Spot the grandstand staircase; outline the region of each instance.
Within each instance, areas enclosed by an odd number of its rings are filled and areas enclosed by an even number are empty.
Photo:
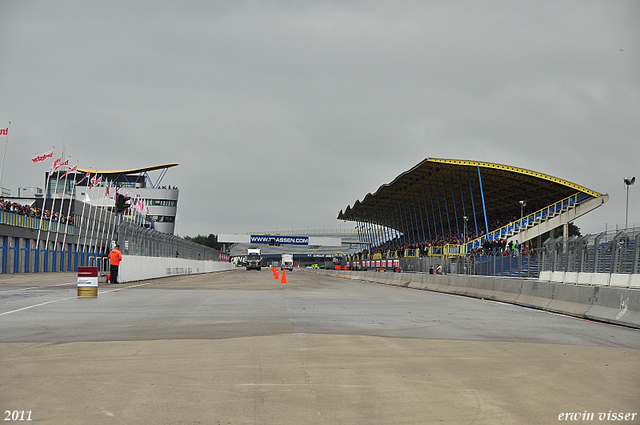
[[[533,239],[543,234],[548,233],[557,228],[565,225],[579,217],[599,207],[608,201],[609,196],[605,194],[599,197],[592,197],[582,202],[568,203],[560,208],[549,207],[549,212],[544,219],[531,221],[523,219],[523,225],[511,233],[507,238],[508,242],[515,241],[522,243]]]
[[[526,216],[521,219],[495,230],[472,241],[466,247],[466,251],[480,247],[487,238],[490,242],[497,239],[506,239],[508,243],[517,241],[521,244],[569,223],[579,217],[599,207],[609,200],[609,196],[606,194],[595,197],[582,193],[578,193],[533,213]]]

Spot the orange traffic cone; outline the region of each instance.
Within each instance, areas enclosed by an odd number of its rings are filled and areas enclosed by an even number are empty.
[[[279,279],[279,276],[277,268],[275,268],[274,271],[274,279],[277,279],[275,280]]]
[[[280,283],[282,284],[286,284],[287,283],[286,278],[286,273],[285,269],[283,269],[282,278]]]

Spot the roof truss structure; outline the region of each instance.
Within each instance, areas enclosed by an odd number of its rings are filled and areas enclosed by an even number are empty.
[[[492,219],[507,214],[520,218],[521,210],[520,201],[526,201],[525,215],[579,193],[580,201],[601,196],[598,192],[562,179],[530,170],[499,164],[466,160],[427,158],[411,169],[401,174],[390,183],[380,186],[376,192],[367,194],[362,201],[357,201],[339,212],[337,219],[357,222],[361,224],[382,226],[413,236],[415,241],[463,234],[464,216],[468,221],[468,226],[479,235],[492,230]]]

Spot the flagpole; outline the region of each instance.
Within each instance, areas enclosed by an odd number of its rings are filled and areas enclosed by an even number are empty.
[[[76,257],[79,250],[80,244],[80,240],[82,236],[82,225],[83,227],[85,221],[84,214],[85,207],[86,203],[83,198],[83,201],[82,199],[83,205],[80,217],[81,220],[80,223],[78,238],[76,244]],[[79,181],[75,183],[76,195],[76,199],[77,197],[77,188],[79,184],[86,179],[88,174],[89,176],[91,171],[89,171],[89,173]],[[85,191],[85,196],[87,196],[86,193]],[[82,260],[81,263],[83,263]]]
[[[100,213],[100,217],[97,231],[96,238],[101,235],[104,235],[105,226],[107,210],[106,209],[106,204],[101,207]],[[105,241],[101,240],[99,245],[101,256],[102,254],[103,246],[104,242]],[[102,217],[104,211],[105,216],[105,220]]]
[[[63,248],[63,253],[64,251],[64,247],[65,245],[68,232],[69,221],[70,217],[71,210],[71,206],[74,200],[74,196],[76,185],[74,184],[73,189],[73,190],[70,194],[68,208],[67,212],[66,219],[65,231],[62,244]],[[74,167],[77,171],[78,164],[78,161],[76,161],[76,166]],[[75,183],[75,177],[76,171],[75,172],[74,170],[74,183]],[[71,255],[71,251],[69,251],[69,255]],[[65,189],[66,187],[66,181],[65,183]],[[74,220],[74,224],[75,226],[75,222]]]
[[[93,203],[90,197],[89,202],[89,219],[88,226],[91,226],[91,231],[87,227],[87,232],[85,236],[85,247],[83,247],[83,251],[86,251],[90,255],[91,241],[93,237],[93,231],[95,228],[95,223],[97,212],[97,208]],[[95,191],[93,187],[93,182],[90,182],[90,186],[88,190],[91,194],[92,198]],[[89,242],[87,245],[87,236],[89,238]],[[91,219],[92,215],[92,209],[93,211],[93,220]],[[93,178],[97,177],[97,172],[95,177]]]
[[[88,175],[89,176],[87,186],[87,191],[85,192],[85,196],[89,201],[89,209],[88,216],[86,222],[84,239],[82,251],[83,255],[86,253],[86,248],[87,236],[89,232],[89,228],[91,219],[92,208],[91,207],[91,200],[89,196],[89,190],[91,189],[90,184],[90,182],[91,168]],[[83,200],[86,205],[87,202]],[[83,213],[84,211],[84,204],[83,206]]]
[[[38,263],[39,263],[39,255],[40,251],[39,244],[45,208],[48,188],[48,184],[51,172],[51,168],[53,167],[53,163],[55,160],[53,159],[55,155],[52,154],[52,163],[50,167],[49,172],[45,181],[45,188],[43,196],[43,202],[40,214],[40,219],[37,237],[36,244],[37,256],[36,258]],[[55,146],[53,146],[53,151],[55,151]],[[35,264],[38,266],[39,264]]]
[[[57,173],[56,178],[56,183],[54,191],[52,195],[52,205],[50,211],[49,223],[46,241],[45,246],[47,255],[44,257],[46,257],[47,264],[45,264],[45,271],[48,266],[48,256],[49,248],[48,244],[52,227],[53,218],[55,211],[55,195],[57,195],[57,191],[59,180],[59,170],[60,166],[59,163],[55,171]],[[58,159],[61,163],[61,158],[65,157],[64,156],[64,150],[61,155]],[[56,236],[57,234],[57,223],[56,225]],[[50,169],[50,176],[52,172]],[[54,167],[56,166],[54,162]],[[55,263],[53,266],[55,267]]]
[[[7,133],[5,140],[4,152],[0,169],[0,195],[1,197],[2,187],[2,182],[4,166],[7,148],[8,142],[8,136],[11,123],[12,122],[8,122]]]
[[[118,217],[115,206],[115,202],[117,198],[118,191],[117,186],[112,180],[113,189],[116,189],[113,193],[114,206],[112,212],[110,219],[109,234],[109,239],[107,248],[110,252],[111,248],[111,241],[113,240],[113,236],[115,229],[117,225]]]
[[[111,249],[110,242],[112,240],[111,236],[112,228],[112,224],[114,215],[114,211],[111,211],[109,215],[108,224],[106,232],[106,236],[107,236],[105,244],[105,252],[110,250]],[[113,180],[112,183],[113,185]],[[107,198],[110,199],[112,198]]]
[[[56,235],[54,243],[54,251],[57,251],[57,243],[60,231],[61,225],[61,221],[63,216],[63,212],[64,200],[66,191],[66,187],[68,176],[68,172],[69,168],[68,164],[70,156],[64,163],[67,170],[64,175],[64,180],[61,199],[60,205],[60,209],[56,226]],[[64,243],[62,246],[62,255],[64,259]],[[57,180],[59,180],[59,170],[58,175]],[[55,264],[54,266],[53,271],[55,271]],[[60,270],[62,272],[62,266]],[[66,225],[65,230],[66,232]],[[57,194],[57,188],[56,191]]]
[[[97,224],[97,212],[98,206],[96,203],[94,210],[95,211],[94,216],[94,220],[92,224],[91,236],[90,238],[89,251],[91,248],[91,244],[92,240],[94,243],[93,245],[94,251],[93,250],[94,255],[94,259],[95,257],[95,251],[97,243],[94,239],[94,231],[96,231]],[[95,195],[95,186],[92,183],[92,195]],[[97,178],[97,173],[96,176]],[[96,238],[97,240],[97,235]]]

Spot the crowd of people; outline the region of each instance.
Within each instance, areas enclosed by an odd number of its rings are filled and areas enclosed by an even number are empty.
[[[398,251],[398,256],[403,257],[406,250],[416,250],[418,256],[422,257],[427,255],[431,247],[443,247],[446,245],[461,245],[472,241],[484,235],[486,232],[475,233],[475,225],[468,222],[466,236],[453,234],[444,235],[440,235],[436,238],[423,240],[419,236],[418,240],[409,234],[405,236],[398,236],[383,243],[360,252],[360,255],[367,256],[379,253],[384,254],[390,251]],[[511,242],[508,246],[505,239],[490,241],[485,241],[484,245],[475,249],[471,254],[482,255],[528,255],[528,247],[523,249],[518,242]],[[487,216],[487,223],[490,229],[498,229],[503,227],[518,220],[522,211],[518,210],[514,210],[509,212],[500,212]],[[485,227],[484,222],[478,222],[478,228]]]
[[[41,218],[41,217],[45,220],[60,223],[67,223],[73,226],[74,222],[74,218],[72,215],[66,216],[57,211],[52,212],[46,208],[43,213],[41,208],[29,205],[24,205],[14,202],[9,201],[4,199],[0,199],[0,211],[4,211],[16,214],[30,217]]]

